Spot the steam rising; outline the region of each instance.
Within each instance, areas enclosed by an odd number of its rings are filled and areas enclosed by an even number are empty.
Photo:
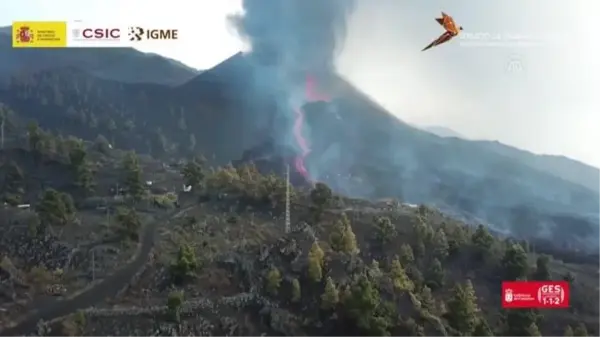
[[[345,39],[347,18],[354,8],[354,0],[286,0],[282,1],[262,0],[243,0],[243,7],[244,13],[230,18],[240,36],[249,43],[253,54],[268,59],[275,66],[297,80],[309,72],[316,75],[322,75],[334,71],[334,59],[341,46],[341,42]]]

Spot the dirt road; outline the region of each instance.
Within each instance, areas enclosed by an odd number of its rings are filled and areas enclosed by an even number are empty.
[[[192,207],[188,207],[161,218],[146,226],[142,236],[141,247],[136,258],[126,266],[120,269],[97,285],[73,298],[64,300],[50,302],[38,308],[14,326],[0,331],[0,336],[9,336],[26,335],[36,331],[37,323],[41,320],[48,321],[92,306],[109,298],[116,296],[120,290],[124,288],[144,265],[147,261],[151,251],[154,246],[156,239],[157,228],[161,222],[170,219],[180,217]]]

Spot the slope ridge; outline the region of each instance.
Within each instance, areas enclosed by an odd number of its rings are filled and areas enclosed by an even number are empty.
[[[589,241],[592,246],[597,244],[599,198],[597,193],[492,151],[478,143],[459,139],[445,139],[412,127],[396,118],[342,78],[334,80],[336,98],[331,102],[305,106],[307,127],[313,150],[306,161],[314,177],[349,195],[371,198],[396,197],[412,203],[427,203],[472,221],[489,223],[504,231],[517,231],[524,236],[543,236],[573,243]],[[238,54],[216,67],[177,87],[143,84],[127,84],[97,78],[79,69],[69,68],[48,70],[16,78],[6,90],[0,90],[0,99],[23,118],[37,118],[42,126],[88,139],[103,135],[117,146],[168,158],[204,154],[211,164],[225,164],[242,158],[244,153],[272,138],[274,142],[272,158],[284,158],[292,145],[284,138],[287,122],[268,97],[258,95],[253,85],[254,72],[242,55]],[[280,160],[273,171],[282,173]],[[580,230],[571,230],[575,223]]]

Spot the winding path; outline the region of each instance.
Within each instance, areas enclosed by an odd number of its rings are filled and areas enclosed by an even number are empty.
[[[30,313],[23,319],[18,322],[15,326],[6,328],[0,332],[0,336],[11,336],[26,335],[34,332],[37,327],[37,323],[41,320],[48,321],[92,306],[97,303],[101,302],[108,298],[115,297],[121,289],[123,289],[146,263],[153,248],[156,240],[156,234],[159,224],[167,219],[180,217],[192,207],[190,207],[174,212],[153,222],[145,227],[141,243],[141,246],[135,259],[125,266],[103,280],[97,285],[74,297],[69,299],[53,301],[40,306],[35,311]]]

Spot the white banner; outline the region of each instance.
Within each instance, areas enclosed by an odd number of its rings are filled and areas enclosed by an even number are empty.
[[[174,27],[157,27],[146,25],[127,24],[106,22],[100,23],[77,21],[69,21],[67,25],[67,48],[98,48],[133,47],[152,42],[160,42],[177,41],[180,37],[180,33],[178,28]]]

